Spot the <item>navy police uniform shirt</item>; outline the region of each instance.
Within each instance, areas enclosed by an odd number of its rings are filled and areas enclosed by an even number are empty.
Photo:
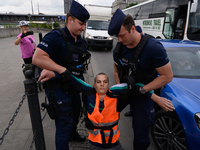
[[[169,62],[166,51],[163,46],[160,42],[153,38],[150,38],[147,42],[139,58],[138,62],[138,69],[147,70],[161,67],[165,65]],[[132,59],[136,48],[137,46],[134,48],[128,48],[124,45],[123,44],[121,57],[128,59]],[[115,49],[113,52],[113,57],[115,61],[115,56],[114,58]],[[141,35],[142,39],[144,35],[142,33]]]
[[[45,35],[41,42],[39,43],[37,47],[45,51],[50,57],[53,61],[57,63],[62,62],[65,58],[67,54],[67,48],[64,40],[60,32],[56,30],[53,30]],[[82,39],[80,35],[78,37],[77,35],[77,39],[76,43],[75,40],[71,35],[69,31],[66,26],[63,29],[67,34],[69,40],[72,44],[77,46],[80,47],[81,43],[84,43],[86,52],[87,48],[86,44]]]

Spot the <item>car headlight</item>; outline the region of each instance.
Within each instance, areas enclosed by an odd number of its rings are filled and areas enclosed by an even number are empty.
[[[87,36],[88,39],[92,39],[93,37],[89,35],[90,36]]]
[[[109,37],[108,40],[113,40],[113,37]]]
[[[93,38],[89,33],[86,33],[86,38],[90,39],[94,39]]]
[[[197,125],[200,130],[200,113],[196,113],[194,117]]]

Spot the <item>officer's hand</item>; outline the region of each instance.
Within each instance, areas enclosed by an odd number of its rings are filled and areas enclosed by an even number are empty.
[[[85,90],[83,90],[81,85],[77,84],[78,85],[73,85],[72,88],[74,92],[79,93],[83,92]]]
[[[71,73],[66,69],[62,74],[61,72],[62,82],[62,88],[63,92],[68,93],[70,92],[71,88],[70,84],[69,83],[71,80]]]
[[[71,81],[71,72],[70,74],[69,70],[66,69],[62,74],[61,72],[62,82],[68,83],[67,82]]]
[[[120,97],[125,98],[131,98],[133,96],[133,92],[132,91],[127,89],[128,90],[124,90],[120,93]]]
[[[136,96],[140,96],[145,95],[141,93],[140,88],[142,86],[136,85],[135,86],[134,95]]]
[[[135,89],[135,78],[132,76],[127,76],[127,80],[128,88],[129,90],[134,91]]]
[[[52,71],[48,71],[50,70],[43,69],[39,78],[38,81],[44,82],[54,77],[55,77],[55,73]]]

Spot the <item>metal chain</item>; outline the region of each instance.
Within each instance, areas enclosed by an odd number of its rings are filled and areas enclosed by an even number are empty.
[[[22,105],[25,98],[26,98],[26,94],[22,96],[22,100],[20,101],[19,105],[14,114],[11,120],[10,121],[8,126],[5,130],[1,138],[0,139],[0,146],[2,144],[5,136],[9,131],[10,126],[13,124],[15,118],[18,114],[19,111]]]
[[[36,133],[37,129],[34,133],[33,137],[29,150],[32,150],[33,149],[33,145],[35,141],[36,135]]]
[[[42,122],[45,118],[47,113],[47,109],[42,119],[41,120]]]

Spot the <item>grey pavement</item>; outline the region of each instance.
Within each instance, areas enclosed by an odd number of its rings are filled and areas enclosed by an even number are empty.
[[[24,95],[25,91],[24,85],[23,81],[25,80],[24,76],[22,72],[22,67],[23,61],[21,58],[20,47],[13,44],[15,39],[16,39],[16,35],[12,37],[4,38],[0,38],[0,139],[3,135],[3,140],[4,141],[0,140],[1,145],[0,146],[0,150],[26,150],[30,149],[33,137],[30,117],[27,98],[22,101],[22,96]],[[55,150],[55,128],[54,121],[50,119],[47,114],[42,122],[43,126],[45,140],[46,150]],[[89,148],[89,143],[87,139],[84,143],[70,142],[70,150],[85,150]],[[93,81],[93,75],[92,68],[90,65],[88,72],[84,75],[87,82],[91,84]],[[83,123],[79,122],[78,128],[78,132],[82,135],[88,136],[87,130]],[[40,104],[45,101],[45,96],[44,91],[38,93]],[[38,33],[35,33],[34,35],[37,45],[39,42]],[[41,116],[43,117],[46,111],[41,111]],[[10,125],[8,132],[4,130]],[[35,146],[33,143],[33,150],[35,150]],[[19,109],[16,114],[14,114],[17,109]],[[10,120],[14,117],[14,122]],[[4,137],[4,133],[7,133]]]

